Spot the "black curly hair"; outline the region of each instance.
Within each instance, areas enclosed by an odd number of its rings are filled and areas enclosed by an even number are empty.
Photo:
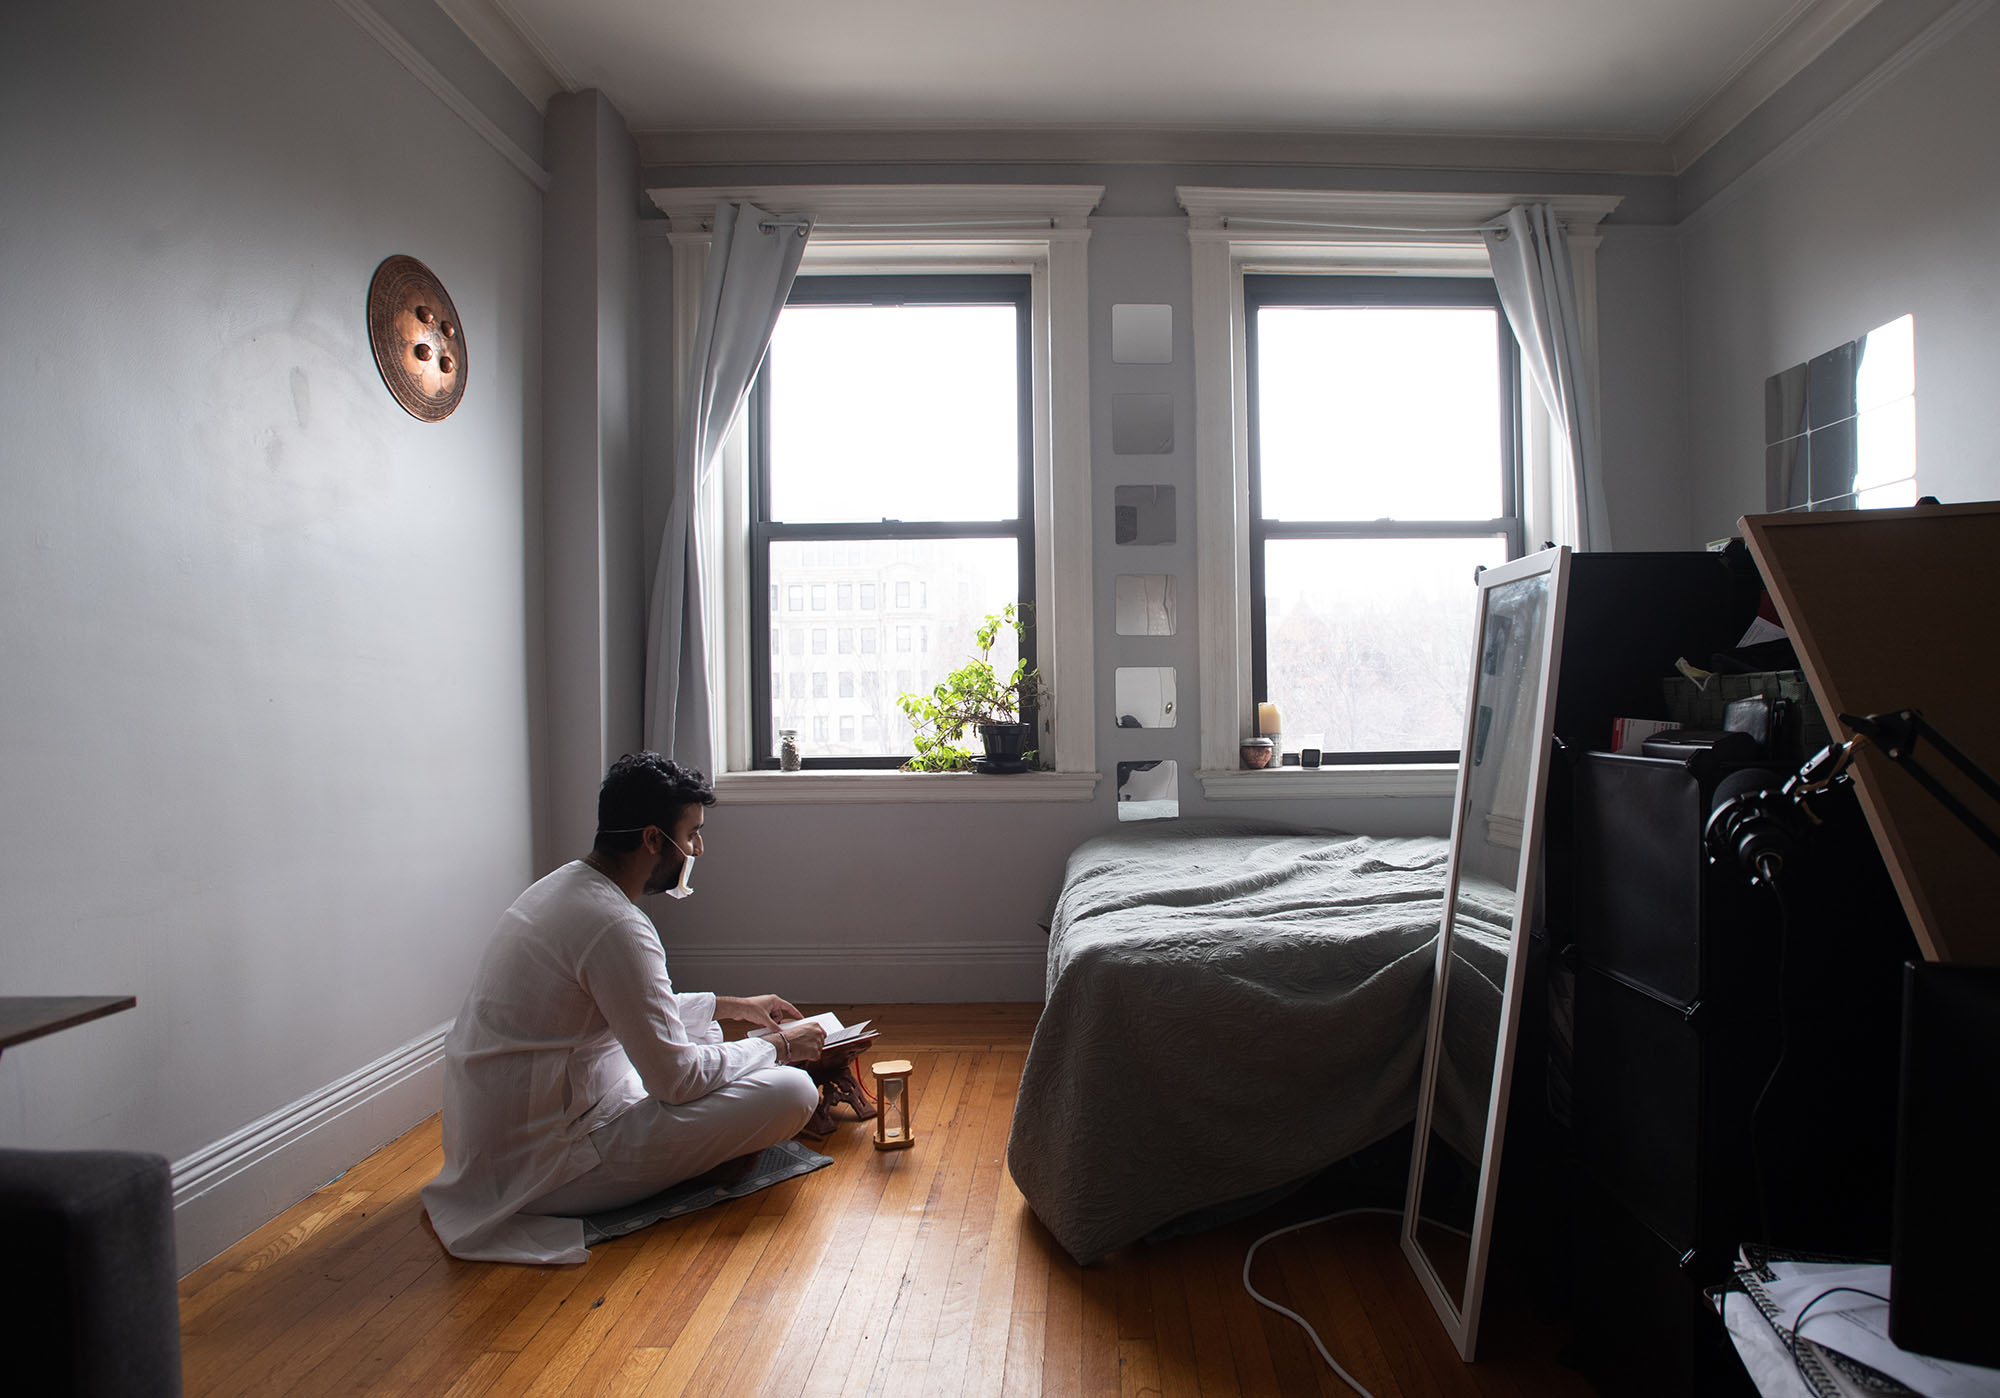
[[[698,770],[677,763],[653,751],[624,755],[611,766],[599,791],[597,829],[592,850],[605,854],[626,854],[639,847],[645,827],[653,825],[669,831],[690,805],[713,806],[717,799],[708,778]]]

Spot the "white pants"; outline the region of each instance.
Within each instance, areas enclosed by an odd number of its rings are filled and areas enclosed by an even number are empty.
[[[761,1069],[678,1107],[649,1098],[636,1103],[591,1132],[588,1137],[601,1162],[585,1174],[537,1198],[522,1211],[533,1214],[576,1217],[624,1207],[732,1159],[787,1140],[803,1128],[819,1104],[819,1089],[807,1073],[794,1067],[776,1066]]]

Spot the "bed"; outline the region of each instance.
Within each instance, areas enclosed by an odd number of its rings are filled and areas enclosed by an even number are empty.
[[[1028,1203],[1071,1256],[1085,1264],[1187,1215],[1298,1180],[1394,1132],[1413,1119],[1448,856],[1443,837],[1362,838],[1240,821],[1144,822],[1086,842],[1072,854],[1050,921],[1046,1003],[1025,1066],[1008,1151],[1009,1168]],[[1476,882],[1461,892],[1462,957],[1454,958],[1454,987],[1464,980],[1453,1028],[1497,1016],[1514,895],[1502,886]],[[1440,1086],[1440,1130],[1463,1149],[1482,1132],[1462,1084],[1448,1077]]]

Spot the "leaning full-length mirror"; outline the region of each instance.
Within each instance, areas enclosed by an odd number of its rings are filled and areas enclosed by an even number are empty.
[[[1527,927],[1539,848],[1541,796],[1548,760],[1568,550],[1554,549],[1486,571],[1481,577],[1470,690],[1402,1242],[1405,1252],[1464,1359],[1474,1355],[1510,1081],[1522,966],[1521,935]]]

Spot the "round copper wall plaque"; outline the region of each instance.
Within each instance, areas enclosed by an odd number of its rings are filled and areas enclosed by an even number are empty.
[[[369,289],[368,324],[374,357],[385,384],[400,405],[419,421],[436,422],[450,415],[463,396],[467,374],[463,328],[452,301],[435,275],[417,259],[400,255],[387,258],[377,267]]]

